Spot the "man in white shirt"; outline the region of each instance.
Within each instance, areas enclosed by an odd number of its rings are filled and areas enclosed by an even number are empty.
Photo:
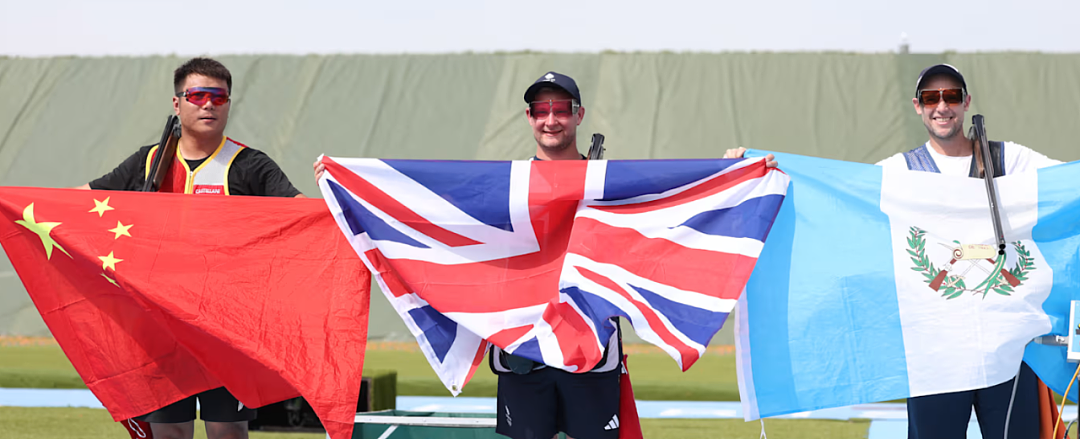
[[[1027,364],[1019,364],[1017,378],[995,386],[967,391],[908,398],[908,439],[944,439],[965,438],[973,406],[979,423],[982,437],[986,439],[1000,439],[1004,437],[1006,418],[1009,417],[1009,438],[1038,438],[1039,427],[1038,380]],[[929,135],[929,140],[913,150],[896,154],[876,164],[884,167],[982,178],[981,153],[976,154],[975,142],[965,136],[964,119],[972,99],[963,76],[954,66],[939,64],[924,69],[918,77],[915,96],[912,101],[916,113],[920,115]],[[1061,163],[1021,145],[1011,142],[990,142],[995,166],[995,176],[1033,170]],[[745,148],[728,149],[724,158],[742,158]]]
[[[1039,437],[1038,380],[1027,364],[1019,364],[1017,378],[989,388],[908,398],[908,439],[965,438],[973,406],[983,435],[987,439],[1003,439],[1007,415],[1009,419],[1009,437],[1020,438]],[[964,135],[964,118],[972,99],[963,76],[956,68],[946,64],[939,64],[923,70],[917,81],[916,93],[912,101],[916,113],[920,115],[929,135],[928,142],[910,151],[893,155],[877,164],[885,167],[940,173],[960,176],[981,177],[981,153],[976,154],[976,143]],[[1012,142],[993,142],[991,156],[996,159],[996,176],[1032,170],[1060,163],[1026,147]]]
[[[958,70],[946,64],[940,64],[925,69],[919,77],[915,96],[912,100],[916,113],[920,115],[930,137],[927,143],[906,153],[899,153],[876,164],[892,168],[919,170],[955,175],[968,175],[975,157],[973,153],[973,142],[964,135],[964,116],[970,105],[972,97],[968,93],[966,83]],[[1002,146],[1003,174],[1009,174],[1036,169],[1060,163],[1026,147],[1012,142],[1004,142]]]

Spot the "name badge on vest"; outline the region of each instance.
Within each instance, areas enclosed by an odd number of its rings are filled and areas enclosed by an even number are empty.
[[[223,195],[224,193],[224,185],[194,185],[193,190],[193,194]]]

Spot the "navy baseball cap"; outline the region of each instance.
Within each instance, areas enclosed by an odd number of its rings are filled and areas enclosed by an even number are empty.
[[[524,97],[525,103],[531,103],[539,90],[545,87],[550,87],[564,90],[572,96],[577,101],[579,105],[583,105],[578,88],[575,81],[568,76],[552,71],[547,73],[538,79],[525,91]]]
[[[915,97],[918,98],[919,90],[921,90],[924,79],[927,78],[938,75],[947,75],[954,78],[960,82],[965,94],[967,94],[966,86],[966,82],[962,74],[953,66],[946,64],[940,64],[931,66],[923,70],[918,77],[916,86]]]

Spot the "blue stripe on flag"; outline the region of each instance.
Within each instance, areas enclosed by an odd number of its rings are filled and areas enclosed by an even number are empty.
[[[666,317],[678,331],[683,333],[692,340],[704,346],[708,345],[711,339],[723,324],[729,313],[723,312],[714,312],[688,305],[668,299],[649,290],[632,285],[629,285],[640,294],[656,312]]]
[[[355,212],[358,205],[344,188],[333,181],[327,181],[329,186],[344,214],[344,218],[350,229],[351,234],[355,236],[364,233],[364,229],[359,220],[359,216]],[[359,209],[364,209],[361,205]]]
[[[452,346],[457,334],[457,323],[437,311],[429,305],[412,309],[407,312],[423,333],[426,339],[434,351],[440,362],[443,362],[447,353]]]
[[[421,248],[429,248],[429,247],[411,238],[392,227],[372,213],[353,198],[349,191],[333,181],[327,181],[329,186],[338,204],[341,208],[346,221],[355,236],[367,231],[372,240],[392,241]]]
[[[538,338],[534,337],[521,344],[518,348],[514,350],[513,354],[519,356],[531,359],[538,362],[543,363],[543,356],[540,349]]]
[[[627,314],[619,308],[610,302],[594,294],[582,290],[577,287],[568,287],[560,290],[560,292],[569,296],[582,312],[585,318],[589,319],[597,330],[599,340],[606,344],[616,329],[610,318],[617,316],[628,318]]]
[[[770,219],[774,217],[779,209],[784,197],[783,195],[767,195],[746,200],[737,206],[725,209],[701,212],[680,225],[689,227],[706,234],[739,238],[749,238],[764,241],[771,226]]]
[[[486,224],[508,231],[513,231],[509,207],[511,162],[454,161],[382,160],[389,166],[421,184],[465,213]]]
[[[1076,176],[1080,169],[1080,163],[1070,163],[1038,170],[1038,220],[1032,232],[1033,239],[1053,273],[1053,284],[1050,294],[1043,304],[1043,308],[1050,317],[1053,334],[1066,336],[1069,330],[1070,300],[1080,300],[1080,257],[1075,253],[1080,244],[1080,199],[1076,194]],[[1075,363],[1066,363],[1066,347],[1029,343],[1025,351],[1024,360],[1049,387],[1059,394],[1063,393],[1076,369]],[[1075,402],[1078,398],[1078,387],[1074,385],[1068,397]]]
[[[906,361],[895,283],[888,217],[880,211],[881,167],[776,153],[781,168],[792,178],[787,195],[746,288],[752,377],[761,418],[813,409],[893,399],[908,396]],[[855,336],[862,333],[882,334],[877,338]],[[819,180],[813,176],[831,176]],[[820,352],[834,353],[824,357]]]
[[[719,172],[741,161],[741,159],[717,159],[715,160],[648,160],[608,161],[607,166],[604,194],[605,200],[619,200],[649,194],[658,194],[691,183]]]

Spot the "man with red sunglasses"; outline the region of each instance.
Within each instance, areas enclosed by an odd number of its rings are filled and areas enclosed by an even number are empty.
[[[558,432],[566,432],[568,438],[602,438],[614,439],[619,438],[620,382],[622,351],[621,331],[617,320],[613,320],[616,330],[606,345],[603,358],[592,370],[584,373],[570,373],[507,353],[492,345],[489,355],[489,366],[498,376],[497,401],[497,433],[516,439],[544,439],[557,436]],[[525,91],[524,100],[528,105],[525,114],[537,144],[533,160],[586,160],[577,147],[576,130],[583,120],[585,112],[576,82],[568,76],[555,72],[547,72]],[[312,166],[317,181],[325,170],[324,165],[318,159]]]
[[[543,439],[556,436],[559,431],[566,432],[568,438],[617,438],[619,434],[619,407],[622,348],[621,333],[617,330],[607,342],[604,357],[592,370],[584,373],[573,373],[549,367],[505,352],[493,345],[489,353],[489,366],[498,376],[497,401],[497,433],[516,439],[536,438]],[[568,76],[555,72],[547,72],[525,91],[524,100],[528,105],[525,114],[536,141],[535,160],[586,160],[577,147],[576,130],[583,120],[585,112],[576,82]]]
[[[173,110],[180,120],[181,132],[176,154],[161,186],[161,191],[205,195],[234,195],[304,197],[292,184],[276,163],[263,152],[250,148],[225,136],[231,103],[231,72],[217,60],[199,57],[188,61],[174,71]],[[137,418],[138,422],[148,422],[154,439],[192,439],[197,398],[200,406],[200,416],[205,422],[208,439],[240,439],[248,437],[248,421],[255,419],[256,413],[253,408],[246,407],[223,387],[203,392]],[[143,146],[109,173],[79,188],[84,189],[139,191],[148,177],[150,165],[159,150],[157,145]],[[132,436],[146,437],[144,429],[129,427]]]
[[[1015,379],[990,387],[966,391],[914,397],[907,399],[909,439],[965,438],[973,406],[978,419],[982,436],[988,439],[1004,438],[1007,417],[1009,438],[1031,438],[1039,436],[1039,381],[1027,364],[1020,363]],[[929,141],[913,150],[897,154],[877,164],[886,167],[982,178],[982,167],[976,154],[976,143],[964,135],[964,118],[972,99],[963,76],[955,67],[944,63],[925,68],[918,77],[913,105],[916,113],[920,115],[929,135]],[[1028,148],[1012,142],[991,142],[992,155],[995,159],[995,176],[1036,169],[1060,163]]]

